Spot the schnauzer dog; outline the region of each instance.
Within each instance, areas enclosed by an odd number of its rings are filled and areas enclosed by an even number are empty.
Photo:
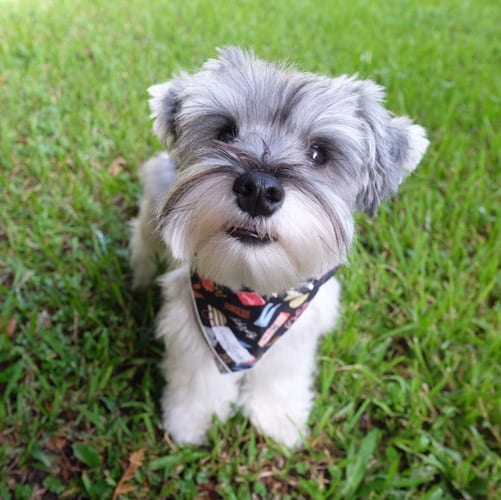
[[[298,446],[305,435],[313,397],[312,387],[317,345],[321,336],[333,328],[338,314],[340,287],[333,274],[346,260],[354,235],[353,213],[359,211],[374,215],[381,200],[395,192],[406,176],[415,169],[429,145],[424,129],[405,117],[396,117],[383,107],[384,90],[373,82],[346,76],[332,78],[301,72],[288,66],[267,63],[233,46],[218,51],[218,58],[208,60],[197,74],[181,74],[168,82],[149,88],[154,132],[170,151],[146,161],[141,171],[144,194],[138,218],[132,222],[131,257],[135,286],[144,286],[154,278],[160,258],[170,263],[169,271],[159,278],[164,298],[156,327],[157,335],[165,341],[166,353],[162,367],[167,383],[162,397],[163,427],[179,443],[203,444],[215,414],[222,422],[240,408],[258,430],[288,447]]]

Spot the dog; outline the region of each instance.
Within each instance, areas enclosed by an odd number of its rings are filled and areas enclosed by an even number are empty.
[[[374,82],[347,76],[333,78],[302,72],[288,65],[268,63],[237,47],[226,47],[194,74],[183,73],[169,81],[149,88],[154,133],[168,149],[141,166],[143,194],[138,217],[132,222],[131,261],[135,288],[145,286],[156,276],[159,259],[168,261],[168,271],[159,278],[163,300],[156,327],[157,336],[165,342],[166,354],[161,367],[167,381],[161,400],[163,427],[178,444],[204,445],[215,415],[222,423],[240,409],[258,431],[290,449],[301,445],[307,437],[307,422],[314,396],[312,388],[318,339],[333,328],[338,317],[340,286],[333,274],[345,263],[354,237],[354,212],[374,215],[381,201],[395,192],[406,176],[416,168],[428,146],[425,130],[406,117],[396,117],[383,107],[384,90]]]

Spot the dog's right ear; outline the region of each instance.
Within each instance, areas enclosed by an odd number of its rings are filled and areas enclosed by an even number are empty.
[[[167,146],[177,138],[176,123],[176,118],[180,109],[181,99],[181,92],[183,85],[181,76],[171,81],[160,84],[153,85],[148,88],[150,96],[149,102],[151,113],[150,117],[154,119],[153,130],[156,135],[162,143]]]

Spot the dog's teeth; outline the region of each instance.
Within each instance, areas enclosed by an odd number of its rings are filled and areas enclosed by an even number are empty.
[[[257,230],[257,234],[260,239],[264,239],[268,236],[267,235],[266,231],[263,231]]]
[[[262,231],[258,229],[250,229],[243,227],[238,227],[234,226],[226,232],[230,235],[244,242],[250,242],[248,243],[257,242],[265,243],[273,241],[273,240],[266,231]]]

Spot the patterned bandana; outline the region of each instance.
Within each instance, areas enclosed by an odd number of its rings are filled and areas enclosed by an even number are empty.
[[[317,280],[312,279],[305,282],[301,287],[269,296],[262,296],[249,290],[235,291],[200,277],[196,272],[191,277],[193,300],[197,318],[204,337],[214,354],[219,371],[223,373],[235,372],[252,368],[271,346],[280,339],[283,335],[303,313],[322,285],[332,277],[338,268],[335,268]]]

